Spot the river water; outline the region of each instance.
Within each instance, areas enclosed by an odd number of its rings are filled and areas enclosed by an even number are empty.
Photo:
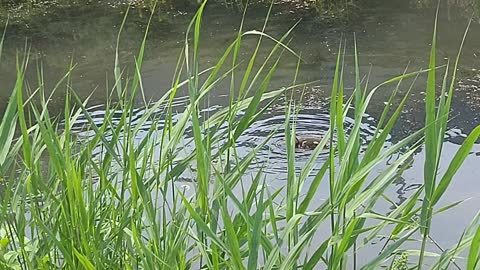
[[[343,37],[347,40],[347,92],[351,92],[354,77],[352,67],[353,32],[355,33],[360,54],[361,72],[366,75],[371,68],[370,85],[374,85],[402,73],[407,66],[412,71],[427,67],[435,12],[433,7],[418,7],[406,1],[370,1],[368,5],[362,5],[351,22],[345,23],[335,20],[322,20],[301,12],[291,12],[285,9],[275,9],[266,30],[268,34],[278,38],[301,18],[289,46],[301,55],[305,62],[301,64],[298,82],[314,82],[305,89],[303,104],[304,109],[298,116],[298,129],[300,133],[320,134],[328,129],[328,98],[335,65],[338,44]],[[109,9],[99,9],[84,14],[73,11],[64,11],[56,16],[41,19],[29,25],[18,25],[8,28],[0,69],[0,112],[4,109],[15,80],[15,57],[17,50],[23,48],[26,36],[34,59],[42,62],[47,89],[51,88],[65,73],[72,58],[77,65],[73,78],[73,88],[82,97],[86,97],[94,91],[90,105],[101,105],[107,101],[106,81],[111,81],[115,55],[116,38],[123,16]],[[468,133],[480,122],[480,24],[473,22],[463,50],[459,72],[460,81],[457,85],[452,106],[453,119],[450,123],[441,169],[445,168]],[[164,94],[171,84],[179,54],[182,48],[185,31],[192,14],[173,11],[164,21],[154,18],[147,46],[142,73],[146,99],[155,100]],[[480,181],[480,144],[476,144],[442,201],[442,205],[465,199],[470,199],[454,209],[435,217],[432,236],[445,249],[456,243],[465,227],[480,208]],[[272,185],[285,185],[280,175],[284,175],[286,167],[282,130],[284,121],[283,114],[272,109],[240,138],[239,145],[246,152],[273,130],[278,130],[267,149],[258,156],[270,160],[267,172],[273,176]],[[203,20],[201,46],[201,66],[205,68],[218,59],[234,38],[242,17],[239,13],[227,12],[224,8],[208,7]],[[463,12],[444,4],[439,11],[438,44],[437,58],[440,64],[446,58],[455,59],[468,19]],[[412,92],[401,120],[391,134],[390,141],[394,142],[422,126],[424,89],[422,76]],[[142,37],[147,18],[131,16],[122,34],[119,53],[123,63],[132,63]],[[393,198],[400,202],[411,194],[422,183],[424,150],[414,156],[413,164],[391,190]],[[384,87],[375,97],[368,112],[370,116],[362,128],[362,139],[367,141],[374,130],[376,120],[393,88]],[[287,54],[281,62],[273,79],[272,88],[291,84],[297,65],[296,58]],[[266,12],[262,7],[247,11],[245,23],[245,30],[261,29]],[[210,97],[212,112],[228,103],[228,87],[218,87]],[[63,101],[61,90],[52,99],[51,108],[61,113]],[[256,38],[245,38],[244,48],[255,48]],[[33,69],[27,76],[34,86],[35,74]],[[180,98],[176,105],[181,108],[188,100]],[[309,155],[300,155],[299,166]],[[138,99],[138,106],[142,107],[142,99]],[[96,114],[101,122],[101,110]]]

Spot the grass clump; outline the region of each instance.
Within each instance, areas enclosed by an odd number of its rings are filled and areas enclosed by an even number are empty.
[[[28,89],[24,75],[29,62],[28,55],[17,61],[17,80],[1,123],[0,178],[2,186],[0,205],[0,266],[14,269],[114,269],[304,269],[377,269],[381,266],[403,270],[419,254],[418,268],[422,267],[427,248],[431,216],[448,208],[434,209],[480,133],[480,126],[469,135],[440,180],[435,182],[456,72],[449,78],[446,70],[439,103],[435,105],[435,42],[432,43],[430,69],[401,74],[373,87],[362,81],[355,47],[355,91],[351,97],[344,98],[344,46],[340,46],[332,85],[330,111],[330,130],[300,170],[295,167],[295,107],[292,101],[286,104],[285,136],[288,165],[285,187],[276,189],[269,186],[261,165],[251,171],[258,152],[268,141],[270,136],[244,156],[237,154],[236,141],[279,97],[298,87],[293,76],[291,86],[270,91],[269,84],[283,53],[294,53],[287,45],[292,29],[277,40],[264,33],[269,13],[262,31],[243,31],[243,21],[238,34],[215,65],[203,70],[199,67],[200,31],[205,2],[198,10],[187,31],[184,50],[180,56],[171,88],[157,101],[147,104],[138,120],[133,121],[135,99],[143,93],[141,71],[148,29],[135,62],[133,77],[128,80],[117,58],[114,72],[115,82],[110,90],[119,102],[106,104],[104,119],[98,124],[86,107],[88,101],[80,100],[71,88],[70,77],[74,64],[52,92],[66,85],[65,111],[61,117],[51,116],[40,69],[38,88]],[[420,73],[428,73],[426,109],[427,115],[426,127],[385,148],[387,137],[402,111],[413,84],[409,85],[397,108],[391,102],[408,78],[415,79]],[[425,185],[399,206],[388,198],[384,190],[407,169],[416,150],[426,146]],[[468,270],[478,266],[479,220],[477,216],[454,248],[443,252],[432,264],[434,269],[443,269],[468,248]],[[371,99],[378,88],[393,85],[394,91],[381,116],[374,135],[367,145],[360,146],[360,127]],[[227,107],[210,115],[203,114],[200,107],[208,102],[209,94],[221,81],[230,80],[230,101]],[[255,36],[259,42],[244,66],[239,59],[243,38]],[[369,247],[382,234],[387,240],[378,254],[360,261],[356,254]],[[180,87],[188,88],[189,103],[181,113],[174,115],[172,105]],[[82,117],[86,119],[90,131],[88,136],[74,132],[75,123]],[[259,51],[266,38],[275,41],[265,59],[259,59]],[[404,243],[414,239],[420,231],[423,241],[417,250],[404,248]],[[372,170],[396,153],[399,157],[377,174]],[[388,213],[378,213],[375,207],[385,201],[394,209]],[[325,181],[329,188],[328,198],[318,198],[319,187]],[[344,127],[346,114],[352,112],[355,120],[351,127]],[[191,190],[185,189],[180,181],[186,176],[191,180]],[[318,156],[328,150],[328,161],[319,164]],[[40,104],[32,103],[33,95],[40,100]],[[26,90],[32,93],[28,99],[23,96]]]

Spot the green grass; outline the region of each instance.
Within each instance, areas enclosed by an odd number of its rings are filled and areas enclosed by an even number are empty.
[[[65,109],[62,116],[49,115],[49,99],[43,86],[42,69],[38,70],[38,88],[30,90],[25,78],[28,56],[17,60],[17,80],[0,125],[0,178],[2,184],[0,203],[0,266],[9,269],[236,269],[377,269],[382,266],[389,269],[422,268],[425,256],[432,256],[428,263],[434,269],[445,269],[465,253],[468,269],[479,269],[479,216],[475,218],[455,246],[436,257],[428,246],[432,215],[456,206],[436,207],[480,133],[479,126],[467,137],[443,175],[437,174],[454,86],[458,56],[450,76],[446,67],[437,67],[435,60],[435,29],[428,69],[400,74],[374,87],[361,77],[356,46],[354,50],[355,90],[351,97],[344,97],[344,69],[345,45],[339,45],[336,70],[332,83],[329,131],[302,169],[296,169],[294,144],[296,104],[288,98],[286,104],[285,139],[287,143],[287,177],[285,187],[277,189],[268,185],[262,166],[252,171],[258,151],[269,141],[270,136],[244,156],[238,155],[235,142],[280,96],[291,96],[291,90],[300,87],[293,73],[291,86],[272,90],[269,85],[283,54],[298,55],[287,46],[293,28],[276,40],[263,31],[244,31],[242,22],[239,32],[215,65],[203,69],[199,64],[200,38],[203,3],[188,28],[184,49],[179,58],[171,88],[159,100],[147,104],[144,112],[134,125],[132,119],[135,99],[143,94],[141,71],[148,27],[133,67],[133,77],[124,79],[127,68],[121,66],[117,58],[114,71],[115,83],[109,90],[119,101],[106,103],[105,120],[98,127],[86,107],[88,100],[80,100],[71,88],[73,65],[54,89],[66,88]],[[396,143],[385,148],[387,138],[400,115],[417,75],[428,73],[425,127]],[[424,185],[401,205],[395,204],[385,192],[408,167],[415,152],[422,147],[426,149]],[[394,89],[382,113],[374,137],[362,148],[360,142],[360,127],[371,100],[380,86]],[[230,82],[230,99],[227,107],[210,115],[204,115],[200,110],[217,84],[226,80]],[[189,102],[181,114],[173,114],[172,103],[181,87],[188,88]],[[374,257],[357,260],[359,251],[370,248],[380,235],[386,237],[385,246]],[[81,115],[88,119],[92,136],[83,139],[71,128]],[[248,60],[241,64],[242,39],[258,38],[258,44]],[[259,50],[265,46],[264,39],[275,41],[265,59],[259,57]],[[184,175],[190,175],[193,190],[185,191],[178,180]],[[445,73],[441,90],[435,89],[435,73],[440,70]],[[328,184],[328,198],[316,198],[322,181]],[[394,153],[399,157],[378,173],[373,169],[384,163]],[[393,208],[389,213],[378,213],[375,207],[385,203]],[[390,102],[400,93],[399,89],[407,89],[397,107]],[[180,151],[186,140],[195,146],[185,155]],[[348,113],[354,116],[354,124],[347,129],[344,125]],[[328,151],[328,160],[322,164],[318,158],[322,151]],[[417,244],[417,249],[405,248],[405,242]],[[114,111],[122,111],[120,116],[113,123]],[[33,104],[33,96],[41,102]],[[405,87],[405,81],[414,81]]]

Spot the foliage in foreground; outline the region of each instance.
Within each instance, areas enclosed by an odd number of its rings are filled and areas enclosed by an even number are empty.
[[[381,265],[391,269],[423,265],[423,258],[434,253],[427,252],[432,215],[450,208],[435,208],[480,133],[480,126],[469,135],[443,175],[437,173],[450,106],[458,57],[451,77],[446,68],[438,103],[435,92],[435,34],[429,70],[402,74],[372,88],[362,81],[355,48],[355,91],[351,98],[344,99],[343,52],[339,47],[330,105],[330,131],[300,171],[295,169],[293,103],[286,103],[285,116],[288,168],[286,186],[277,190],[267,184],[260,164],[257,170],[250,170],[258,151],[270,138],[243,157],[237,154],[235,143],[241,134],[281,95],[288,95],[296,86],[294,76],[292,86],[270,91],[269,83],[283,53],[295,53],[284,45],[292,30],[276,41],[266,59],[258,60],[263,39],[273,39],[260,31],[243,31],[242,25],[236,38],[214,66],[202,71],[198,63],[200,29],[203,4],[188,29],[183,53],[179,60],[172,88],[159,100],[146,106],[140,119],[132,120],[134,99],[143,92],[141,71],[146,35],[134,66],[134,77],[127,81],[116,58],[115,84],[111,89],[121,100],[106,107],[104,123],[97,125],[81,100],[70,89],[70,76],[74,65],[54,90],[67,86],[65,108],[61,123],[48,113],[49,98],[45,96],[40,69],[38,88],[28,89],[25,79],[28,55],[17,63],[17,81],[0,127],[0,179],[2,186],[0,205],[0,263],[4,268],[23,269],[199,269],[296,269],[345,269],[354,265],[359,269],[376,269]],[[426,127],[392,146],[384,147],[388,135],[399,116],[410,90],[406,91],[398,106],[392,106],[392,99],[401,92],[405,79],[413,78],[427,71]],[[426,148],[425,185],[399,206],[388,198],[384,191],[407,169],[414,152],[421,147]],[[432,269],[445,269],[468,250],[467,270],[479,268],[480,221],[477,216],[456,245],[431,261]],[[360,127],[371,98],[379,88],[393,86],[393,92],[380,118],[376,132],[366,146],[360,146]],[[225,80],[231,81],[229,106],[206,118],[199,110],[217,84]],[[242,71],[239,61],[242,39],[250,36],[258,38],[258,44]],[[190,103],[181,114],[175,116],[171,106],[180,87],[188,87]],[[370,246],[380,235],[388,239],[378,255],[359,261],[356,255]],[[74,133],[73,126],[80,116],[89,119],[91,132],[86,139]],[[176,181],[186,174],[192,178],[193,192],[189,193]],[[423,240],[416,250],[403,248],[405,243],[417,237],[420,232]],[[318,198],[319,187],[324,180],[329,184],[329,198]],[[378,174],[373,169],[394,154],[400,154]],[[377,213],[375,206],[386,201],[393,210],[388,213]],[[39,106],[24,97],[24,90],[29,90],[41,100]],[[356,121],[348,129],[344,125],[346,115],[351,110]],[[328,151],[328,160],[322,164],[316,160],[322,151]],[[186,144],[194,145],[186,155],[180,149]],[[419,255],[419,262],[411,260]],[[179,80],[186,75],[187,81]]]

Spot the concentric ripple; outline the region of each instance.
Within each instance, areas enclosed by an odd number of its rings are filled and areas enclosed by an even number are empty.
[[[256,154],[254,163],[249,167],[253,170],[262,167],[264,172],[270,174],[283,174],[287,172],[287,151],[285,137],[285,120],[284,107],[279,110],[268,111],[258,120],[251,125],[238,139],[236,143],[238,156],[242,159],[260,145],[265,144]],[[329,115],[327,111],[320,109],[311,108],[300,111],[297,115],[291,116],[290,122],[295,124],[297,136],[309,136],[322,137],[327,134],[329,127]],[[154,114],[151,119],[143,123],[135,139],[139,144],[144,138],[145,134],[142,130],[148,131],[154,123],[159,132],[160,137],[163,129],[165,108],[161,107]],[[366,116],[360,130],[360,136],[363,146],[369,141],[375,132],[373,118]],[[80,136],[88,138],[93,135],[91,129],[85,129],[89,122],[86,116],[80,116],[73,126]],[[296,149],[295,154],[297,170],[302,169],[310,156],[313,150]],[[195,149],[192,139],[192,135],[188,126],[182,142],[181,151],[187,154]],[[94,107],[88,110],[95,125],[99,126],[104,123],[105,110]],[[130,118],[132,127],[137,127],[140,118],[145,114],[145,109],[140,108],[132,111]],[[328,149],[324,149],[318,157],[314,171],[319,169],[328,156]],[[178,111],[185,107],[188,101],[187,97],[175,100],[174,107]],[[217,106],[212,106],[201,111],[206,115],[215,113],[223,107]],[[347,135],[354,123],[353,119],[347,117],[344,122]],[[121,117],[122,111],[114,112],[111,122],[114,127]],[[222,145],[221,141],[214,146],[213,153]],[[226,126],[218,132],[221,134],[225,131]],[[174,122],[178,119],[174,115]],[[336,143],[336,137],[332,144]],[[106,134],[107,139],[110,134]],[[270,135],[270,140],[266,141]]]
[[[246,155],[255,147],[263,143],[270,134],[272,137],[258,153],[255,165],[263,165],[265,173],[285,173],[287,170],[287,151],[285,137],[285,115],[278,113],[270,113],[265,115],[263,119],[257,121],[239,137],[237,144],[238,152]],[[329,127],[329,114],[323,110],[317,109],[303,110],[298,114],[290,119],[296,126],[296,134],[299,136],[309,136],[322,137],[327,134]],[[375,131],[375,127],[371,118],[367,118],[367,123],[362,124],[360,134],[362,145],[370,140]],[[297,149],[295,153],[297,169],[301,169],[309,158],[313,150]],[[317,170],[328,157],[328,149],[325,149],[319,156],[316,162],[320,166],[316,166]],[[347,132],[354,125],[354,120],[346,117],[345,128]],[[335,136],[333,144],[337,143]]]

